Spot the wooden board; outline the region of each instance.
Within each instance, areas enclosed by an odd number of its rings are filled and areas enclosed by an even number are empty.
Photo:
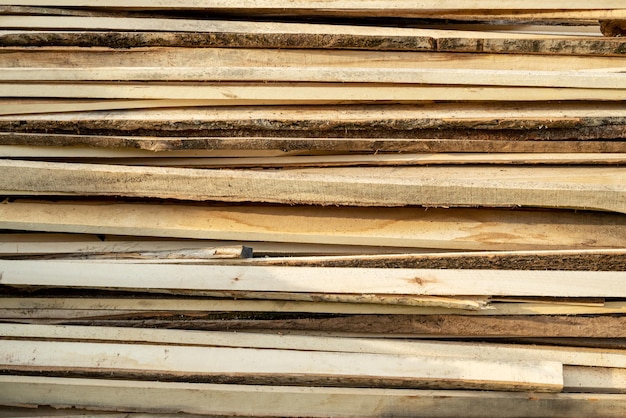
[[[13,147],[12,155],[23,156],[27,152],[32,153],[36,146],[39,153],[60,153],[67,152],[59,147],[71,147],[93,156],[110,156],[119,154],[106,152],[107,149],[144,156],[148,153],[152,156],[166,155],[203,156],[233,155],[242,156],[244,151],[253,151],[256,155],[273,151],[277,156],[286,153],[300,153],[329,152],[338,153],[357,152],[380,153],[420,152],[429,153],[435,152],[548,153],[583,153],[587,152],[618,153],[626,153],[626,141],[561,140],[557,141],[499,140],[461,138],[457,139],[445,139],[409,138],[398,139],[388,138],[372,138],[266,137],[178,137],[156,136],[152,137],[132,136],[72,135],[48,133],[32,133],[0,132],[0,143],[4,149]],[[48,111],[50,103],[43,103]]]
[[[0,376],[0,403],[4,404],[68,406],[89,407],[105,410],[140,411],[155,413],[177,413],[181,411],[199,414],[296,417],[300,416],[323,417],[329,416],[344,417],[379,417],[382,410],[386,415],[401,416],[406,415],[436,417],[453,417],[461,415],[468,417],[514,417],[522,413],[527,417],[560,417],[567,410],[570,417],[600,416],[621,418],[626,402],[623,394],[535,394],[498,392],[405,390],[275,387],[244,385],[215,385],[205,384],[76,379],[17,376]]]
[[[160,265],[117,263],[98,263],[96,270],[93,263],[76,261],[25,261],[1,260],[0,265],[1,276],[0,284],[14,286],[39,286],[95,288],[140,289],[155,291],[160,289],[183,290],[318,293],[446,296],[451,295],[464,295],[584,297],[626,297],[626,289],[622,286],[626,276],[626,272],[593,272],[541,271],[392,269],[236,266]],[[595,283],[593,287],[588,286],[590,279]]]
[[[0,204],[0,227],[5,229],[185,238],[244,241],[237,243],[252,247],[256,254],[266,251],[263,241],[291,243],[362,246],[362,251],[368,251],[366,246],[377,247],[383,252],[385,247],[401,247],[404,253],[410,248],[437,248],[451,250],[526,250],[612,248],[623,249],[626,224],[623,216],[605,213],[464,209],[364,208],[309,207],[299,206],[281,207],[172,204],[120,203],[101,201],[89,202],[17,201]],[[119,248],[135,249],[147,248],[140,243],[127,243],[125,247],[105,242],[101,244],[88,244],[88,248],[110,251]],[[75,251],[76,245],[64,250],[60,245],[55,252]],[[352,248],[349,252],[359,252],[358,248]],[[154,224],[153,219],[159,219],[159,225]],[[181,248],[189,248],[189,241]],[[278,251],[290,251],[288,247]],[[325,251],[321,248],[309,251]],[[166,249],[170,247],[147,247]],[[195,245],[208,245],[200,242]]]
[[[170,315],[188,315],[194,317],[205,316],[212,313],[237,312],[322,313],[347,314],[363,314],[430,315],[453,314],[499,316],[497,315],[601,315],[626,314],[626,301],[608,302],[601,306],[582,306],[570,304],[526,303],[513,303],[493,302],[488,305],[488,309],[470,311],[469,298],[459,299],[458,304],[467,299],[466,309],[452,309],[453,299],[448,298],[448,307],[431,307],[365,303],[348,303],[260,300],[186,299],[148,299],[136,297],[127,299],[93,298],[34,298],[26,297],[16,298],[2,297],[0,301],[0,317],[4,319],[36,320],[41,319],[82,319],[108,316],[129,318],[138,316],[151,317]],[[431,305],[435,304],[437,300],[432,300]]]
[[[151,83],[134,84],[130,83],[109,83],[105,84],[85,83],[76,84],[66,83],[0,83],[0,96],[9,97],[131,99],[169,99],[180,100],[197,99],[214,101],[213,106],[224,106],[260,104],[277,105],[286,104],[301,105],[369,103],[381,102],[394,103],[413,103],[427,101],[548,101],[561,100],[584,101],[626,101],[626,89],[594,88],[517,87],[450,86],[446,87],[411,85],[381,85],[373,86],[357,83],[334,84],[330,83],[275,83],[269,84],[235,83],[169,83],[165,84]],[[609,75],[609,81],[615,76]]]
[[[348,386],[352,384],[382,386],[450,388],[474,388],[508,390],[529,390],[543,392],[559,392],[563,386],[562,363],[542,361],[509,363],[423,356],[419,357],[411,356],[281,350],[163,345],[1,340],[0,366],[6,370],[80,372],[120,375],[131,374],[167,377],[183,380],[192,378],[229,383],[270,383],[297,385],[315,384]]]
[[[32,46],[91,46],[121,48],[150,47],[194,47],[201,45],[208,47],[302,49],[347,49],[393,51],[428,51],[505,54],[541,54],[558,55],[623,56],[625,41],[621,38],[604,38],[600,36],[589,36],[535,33],[450,31],[431,29],[409,29],[391,28],[302,24],[294,23],[275,23],[260,25],[254,23],[229,21],[226,26],[218,21],[183,21],[170,19],[154,24],[159,19],[139,19],[99,18],[96,25],[92,18],[74,18],[69,22],[43,15],[45,19],[30,26],[58,27],[56,30],[0,30],[0,45],[25,47]],[[8,16],[3,25],[16,25],[15,16]],[[29,26],[21,22],[17,21],[17,26]],[[104,26],[103,30],[96,30],[92,27]],[[113,27],[125,28],[113,31]],[[83,29],[92,26],[87,32]],[[27,21],[32,23],[32,16]],[[74,19],[90,19],[78,21]]]
[[[610,340],[625,338],[626,319],[622,316],[605,316],[597,317],[575,316],[500,316],[442,315],[353,315],[336,318],[307,318],[276,320],[173,320],[92,320],[82,321],[76,320],[64,321],[69,325],[83,325],[106,326],[171,328],[179,329],[248,332],[278,332],[288,334],[304,334],[380,338],[436,338],[471,339],[534,338],[530,343],[537,343],[538,338],[541,343],[557,344],[556,340],[568,338],[579,339],[577,343],[595,346],[594,338],[606,339],[601,342],[602,346],[624,348],[623,342],[610,344]],[[571,345],[575,343],[567,339],[564,344]]]
[[[510,362],[525,361],[552,361],[574,366],[617,368],[626,368],[626,352],[622,350],[592,349],[576,347],[566,347],[483,343],[479,342],[451,342],[420,340],[407,341],[369,338],[353,338],[295,335],[285,335],[278,333],[201,332],[180,330],[135,329],[125,328],[66,326],[0,324],[1,339],[30,339],[87,342],[114,342],[170,344],[198,346],[252,348],[311,351],[401,355],[418,357],[429,356]]]
[[[307,149],[308,142],[294,142],[293,138],[313,137],[331,141],[335,138],[362,138],[381,139],[380,144],[367,144],[371,148],[385,147],[389,139],[451,139],[520,141],[525,140],[555,140],[580,141],[606,139],[623,144],[615,139],[626,138],[626,114],[621,103],[602,102],[553,104],[549,103],[501,103],[451,103],[415,105],[321,106],[302,107],[294,106],[223,107],[92,112],[19,116],[0,116],[0,130],[6,132],[71,134],[76,135],[140,135],[139,139],[125,144],[129,147],[148,142],[143,137],[186,137],[172,141],[166,138],[150,146],[179,149],[190,143],[199,142],[195,148],[214,147],[215,140],[206,141],[206,137],[250,136],[255,137],[281,137],[277,141],[290,143],[290,149]],[[265,142],[258,139],[244,141],[228,138],[220,140],[241,147],[257,149]],[[119,144],[119,139],[101,137],[100,142]],[[395,151],[391,144],[388,151]]]
[[[172,198],[180,200],[283,203],[302,204],[368,206],[402,206],[411,205],[434,206],[541,207],[611,211],[626,213],[626,170],[621,168],[595,167],[568,167],[564,168],[542,167],[435,167],[299,169],[279,171],[198,170],[180,168],[130,167],[107,165],[54,163],[0,160],[0,166],[4,174],[0,179],[0,193],[7,195],[79,195]]]

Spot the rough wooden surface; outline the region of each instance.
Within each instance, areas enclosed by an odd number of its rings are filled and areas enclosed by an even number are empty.
[[[623,248],[626,234],[626,221],[622,215],[589,212],[461,209],[377,208],[350,208],[294,206],[286,207],[247,205],[210,205],[131,203],[99,201],[18,201],[0,204],[0,226],[4,229],[170,237],[204,239],[242,240],[256,252],[264,252],[262,241],[298,243],[390,247],[419,248],[428,248],[478,250],[513,250]],[[372,267],[393,266],[393,260],[377,264],[373,261]],[[159,224],[154,226],[153,219],[159,219]],[[336,266],[345,266],[339,260]],[[62,247],[58,247],[57,252],[63,252]],[[619,253],[615,261],[619,264]],[[140,243],[133,246],[140,249]],[[408,257],[406,263],[412,265]]]
[[[593,167],[506,167],[448,167],[300,169],[276,171],[198,170],[193,169],[56,163],[1,160],[0,165],[5,175],[0,180],[0,188],[5,195],[86,195],[170,198],[182,200],[208,200],[303,204],[369,206],[403,206],[410,205],[433,206],[540,207],[601,210],[626,213],[626,170],[621,168]]]
[[[12,405],[33,405],[47,404],[57,406],[71,405],[107,410],[130,411],[143,410],[153,413],[169,413],[188,412],[200,414],[295,417],[299,416],[324,417],[328,416],[345,417],[380,417],[381,413],[392,416],[465,417],[518,417],[521,413],[527,417],[562,417],[564,410],[568,417],[578,417],[599,416],[621,418],[626,404],[624,395],[610,394],[523,394],[496,392],[395,390],[367,389],[265,387],[247,385],[243,386],[178,383],[51,378],[18,376],[0,376],[0,402]]]

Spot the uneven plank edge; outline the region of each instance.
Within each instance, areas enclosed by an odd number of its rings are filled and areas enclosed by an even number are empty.
[[[626,272],[540,271],[516,270],[455,270],[348,268],[211,266],[183,265],[164,265],[99,263],[97,270],[90,262],[26,261],[1,260],[0,265],[0,284],[18,286],[47,286],[134,289],[168,289],[191,290],[327,293],[350,294],[430,295],[435,296],[461,295],[592,297],[626,297]]]
[[[534,361],[543,360],[578,366],[626,368],[626,350],[591,349],[576,347],[561,347],[547,346],[428,341],[422,340],[404,341],[370,338],[323,337],[269,333],[254,333],[169,330],[113,327],[26,325],[0,324],[0,339],[44,339],[64,341],[92,341],[127,342],[200,346],[254,348],[311,351],[343,352],[416,356],[431,356],[506,361]]]
[[[117,411],[140,411],[156,413],[173,413],[184,412],[202,414],[286,417],[368,417],[393,416],[432,417],[518,417],[521,413],[527,417],[560,417],[568,410],[568,417],[577,418],[600,416],[611,418],[622,418],[626,402],[626,395],[580,394],[537,394],[497,392],[329,388],[315,388],[239,385],[224,385],[55,378],[16,376],[0,376],[0,403],[7,405],[42,405],[87,407]]]
[[[483,9],[506,10],[562,10],[579,9],[583,10],[618,9],[617,4],[614,0],[595,0],[591,5],[588,1],[580,0],[554,0],[549,3],[539,0],[527,0],[523,3],[524,7],[519,7],[520,3],[512,0],[483,0],[479,2],[468,0],[351,0],[238,0],[234,1],[220,0],[186,0],[182,1],[170,0],[108,0],[105,7],[116,8],[175,9],[203,8],[212,9],[237,9],[241,8],[276,9],[316,9],[381,10],[393,9],[416,10],[424,9],[437,10],[479,10]],[[23,6],[82,7],[103,7],[102,3],[97,0],[0,0],[0,5]]]
[[[6,370],[59,370],[125,374],[132,373],[183,377],[192,376],[224,379],[231,382],[275,382],[302,385],[310,382],[346,385],[353,383],[362,384],[371,378],[374,385],[393,386],[398,384],[412,387],[501,389],[509,391],[532,390],[543,392],[560,392],[563,387],[563,366],[560,362],[537,361],[500,362],[438,357],[308,351],[219,347],[202,347],[165,345],[0,340],[0,367]]]
[[[503,207],[522,206],[603,210],[626,213],[626,168],[584,168],[518,167],[512,168],[490,167],[445,167],[310,169],[275,171],[199,170],[191,169],[35,162],[0,160],[0,194],[86,195],[170,198],[188,200],[208,200],[306,204],[367,206],[399,206],[412,205],[435,206],[480,206]]]

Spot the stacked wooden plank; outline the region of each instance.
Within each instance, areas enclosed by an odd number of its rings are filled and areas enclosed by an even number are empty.
[[[510,1],[348,0],[210,0],[148,1],[0,1],[0,371],[0,413],[9,416],[161,415],[166,416],[527,416],[625,416],[626,407],[626,93],[626,9],[612,1],[525,2],[522,8]]]

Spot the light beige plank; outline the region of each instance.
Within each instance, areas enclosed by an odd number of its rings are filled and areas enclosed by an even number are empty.
[[[559,392],[563,386],[562,367],[561,363],[544,361],[508,363],[432,357],[422,357],[376,354],[343,353],[215,347],[201,347],[166,345],[92,343],[1,340],[0,365],[11,370],[82,370],[121,374],[131,372],[150,375],[179,376],[218,377],[234,381],[290,382],[300,384],[311,382],[322,383],[327,381],[349,385],[351,381],[363,383],[371,380],[382,386],[401,384],[417,387],[452,388],[475,388],[509,390],[533,390],[543,392]]]
[[[183,200],[209,200],[301,204],[372,206],[400,206],[411,205],[434,206],[541,207],[613,211],[626,213],[626,169],[619,167],[472,167],[398,167],[311,169],[300,169],[275,171],[205,170],[196,169],[76,164],[0,160],[0,167],[4,174],[0,179],[0,192],[6,195],[17,194],[78,195],[173,198]]]
[[[626,297],[626,291],[622,285],[626,277],[626,272],[543,271],[523,270],[467,270],[343,268],[289,267],[166,265],[99,263],[96,270],[93,263],[77,261],[25,261],[1,260],[0,267],[1,274],[0,283],[13,286],[47,286],[92,288],[147,289],[154,291],[161,289],[182,290],[318,293],[446,296],[453,295],[486,296],[616,297]],[[588,286],[591,279],[595,285]]]
[[[239,243],[253,248],[256,253],[267,251],[280,252],[325,252],[342,251],[337,245],[358,246],[346,249],[349,253],[372,252],[365,246],[378,247],[380,251],[401,247],[400,252],[406,252],[408,248],[437,248],[445,250],[527,250],[611,248],[623,249],[626,232],[626,220],[621,214],[463,209],[364,208],[309,207],[299,206],[286,207],[150,204],[87,202],[14,201],[0,204],[0,227],[7,229],[102,234],[127,235],[244,241]],[[5,252],[33,251],[56,252],[87,250],[150,249],[189,248],[190,242],[179,244],[162,243],[150,244],[139,242],[91,243],[60,247],[55,250],[35,244],[7,244]],[[336,247],[303,248],[299,250],[295,244],[332,245]],[[273,250],[265,242],[292,243],[287,245],[278,243]],[[213,245],[202,241],[195,245]],[[159,219],[159,224],[155,225],[153,219]]]

